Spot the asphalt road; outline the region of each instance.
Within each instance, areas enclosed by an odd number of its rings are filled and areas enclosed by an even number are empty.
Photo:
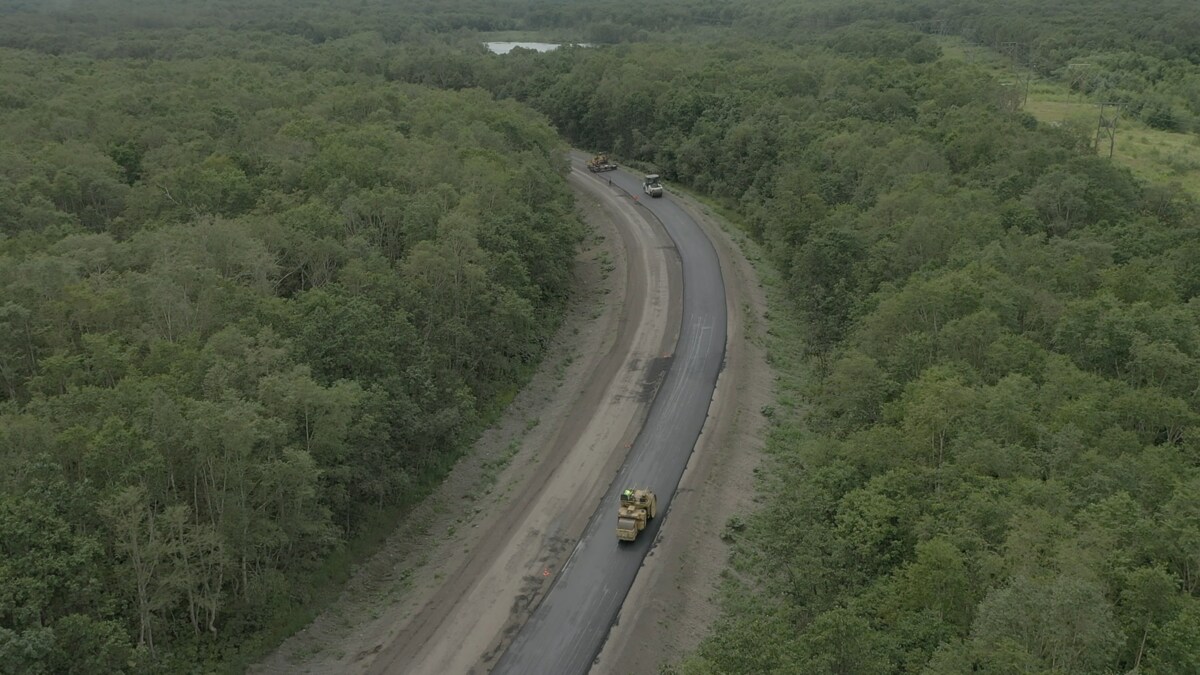
[[[598,506],[576,548],[541,603],[491,671],[496,674],[535,675],[586,674],[596,658],[643,561],[669,511],[671,500],[702,429],[724,357],[726,338],[726,298],[717,253],[699,226],[673,201],[670,192],[655,200],[641,193],[641,178],[621,170],[597,175],[636,196],[640,204],[660,220],[673,241],[682,263],[683,301],[680,330],[675,354],[642,428],[626,460]],[[658,496],[659,514],[635,542],[619,543],[615,533],[618,494],[626,487],[650,487]],[[581,163],[581,156],[572,156],[572,162]]]

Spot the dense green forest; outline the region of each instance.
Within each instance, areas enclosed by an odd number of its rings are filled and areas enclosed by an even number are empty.
[[[1195,437],[1200,374],[1199,211],[1183,194],[1168,187],[1138,184],[1125,172],[1091,154],[1089,138],[1003,111],[1001,87],[964,65],[941,61],[930,38],[900,28],[857,24],[820,36],[812,46],[743,48],[738,54],[685,46],[636,46],[614,54],[578,50],[544,57],[556,78],[517,89],[578,143],[616,149],[735,206],[765,243],[803,322],[796,334],[810,352],[799,392],[805,411],[776,428],[766,506],[741,533],[725,617],[685,672],[921,672],[1192,673],[1200,666],[1200,448]]]
[[[1029,116],[1005,111],[1003,86],[965,64],[941,61],[935,41],[910,27],[868,22],[830,28],[787,47],[731,41],[711,48],[677,43],[513,56],[501,71],[479,69],[469,81],[532,103],[575,143],[617,151],[731,205],[766,246],[800,321],[783,350],[804,344],[803,377],[783,401],[798,403],[774,430],[766,506],[740,533],[724,618],[683,672],[917,672],[1192,673],[1200,669],[1200,451],[1195,437],[1200,389],[1199,210],[1186,195],[1173,187],[1143,184],[1091,152],[1090,133],[1040,126]]]
[[[765,507],[740,534],[725,618],[684,672],[809,673],[925,672],[1192,673],[1200,666],[1200,450],[1196,436],[1200,398],[1200,209],[1177,189],[1136,183],[1127,172],[1092,154],[1089,138],[1004,111],[1001,86],[964,64],[942,61],[929,37],[902,28],[853,25],[800,47],[713,50],[689,46],[639,45],[612,52],[581,50],[512,59],[513,71],[525,72],[531,59],[547,65],[521,80],[508,75],[500,90],[534,102],[576,143],[615,149],[734,206],[766,248],[802,323],[789,337],[805,345],[804,379],[789,396],[804,412],[784,417],[774,432]]]
[[[956,35],[1003,52],[1018,65],[1103,101],[1121,103],[1129,113],[1153,127],[1173,131],[1200,131],[1200,12],[1191,0],[1158,0],[1148,3],[1131,0],[1056,0],[1052,2],[1021,0],[999,3],[986,0],[930,0],[920,3],[864,2],[848,3],[814,0],[797,7],[792,3],[780,3],[746,19],[749,23],[776,27],[775,37],[797,29],[824,32],[858,21],[892,20],[935,35]]]
[[[668,4],[527,1],[372,4],[154,4],[104,0],[73,11],[0,4],[0,159],[0,376],[0,562],[0,673],[167,668],[234,649],[290,605],[307,601],[287,586],[338,547],[377,506],[402,504],[443,471],[487,405],[504,399],[554,322],[577,229],[560,176],[559,140],[524,105],[540,111],[568,141],[650,167],[730,208],[766,249],[782,280],[772,315],[773,355],[783,386],[762,475],[763,509],[728,531],[736,546],[720,620],[683,673],[1200,673],[1200,207],[1175,187],[1142,183],[1092,152],[1090,133],[1008,111],[1004,86],[970,64],[942,60],[935,33],[959,33],[986,45],[1027,44],[1026,64],[1069,82],[1073,60],[1096,63],[1104,89],[1156,127],[1197,130],[1200,54],[1193,3],[1076,2],[687,0]],[[490,57],[477,42],[486,31],[539,31],[613,45]]]
[[[458,93],[384,82],[381,76],[212,56],[156,61],[2,50],[0,65],[0,398],[0,673],[114,673],[125,669],[176,672],[230,650],[310,598],[308,576],[375,514],[412,502],[449,468],[490,407],[504,403],[538,357],[563,303],[579,229],[562,175],[562,144],[538,116],[479,91]]]

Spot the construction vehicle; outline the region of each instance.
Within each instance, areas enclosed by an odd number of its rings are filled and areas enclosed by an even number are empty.
[[[590,171],[594,173],[615,170],[619,167],[616,164],[610,161],[607,154],[598,154],[588,161],[587,166]]]
[[[653,492],[648,489],[626,489],[621,493],[618,516],[617,531],[618,539],[624,541],[634,541],[650,520],[656,516],[656,498]]]
[[[660,176],[657,174],[649,174],[644,177],[643,192],[653,198],[658,198],[662,197],[664,189],[660,182]]]

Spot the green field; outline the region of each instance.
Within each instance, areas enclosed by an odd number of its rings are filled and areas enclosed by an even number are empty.
[[[1189,133],[1177,133],[1153,129],[1137,120],[1122,117],[1118,122],[1114,159],[1127,166],[1138,176],[1151,181],[1179,184],[1193,195],[1200,196],[1200,136]],[[1035,79],[1031,85],[1028,98],[1023,109],[1032,114],[1040,121],[1051,123],[1074,123],[1095,130],[1099,117],[1098,100],[1071,91],[1065,82]],[[963,60],[975,63],[1001,81],[1016,81],[1019,75],[1009,60],[989,49],[969,44],[959,37],[948,37],[941,40],[944,58]],[[1107,145],[1102,142],[1098,152],[1107,153]]]

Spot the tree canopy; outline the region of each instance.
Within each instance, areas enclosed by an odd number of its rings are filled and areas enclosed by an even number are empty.
[[[535,363],[564,303],[579,229],[564,181],[563,145],[539,116],[481,91],[446,92],[351,70],[204,54],[168,59],[2,48],[0,204],[0,561],[0,673],[180,671],[238,647],[282,610],[309,600],[303,579],[377,511],[410,503],[446,471],[476,432],[482,411],[504,399]]]
[[[814,673],[1194,673],[1200,666],[1200,454],[1196,436],[1200,399],[1200,209],[1181,189],[1139,181],[1091,151],[1092,130],[1046,125],[1009,107],[1005,86],[971,64],[942,59],[938,34],[960,34],[987,46],[1028,45],[1023,64],[1075,84],[1071,63],[1086,58],[1104,89],[1156,128],[1196,131],[1197,21],[1191,3],[1076,2],[686,0],[658,5],[537,0],[376,3],[135,3],[107,0],[69,9],[9,0],[0,15],[0,451],[0,672],[178,671],[238,653],[283,607],[308,600],[295,582],[355,533],[373,509],[407,503],[447,469],[489,405],[500,402],[536,358],[562,304],[579,227],[571,213],[557,132],[576,145],[606,150],[704,194],[736,212],[775,270],[772,349],[782,389],[761,480],[762,508],[737,531],[721,620],[681,672]],[[486,31],[537,31],[603,46],[491,57],[478,42]]]

